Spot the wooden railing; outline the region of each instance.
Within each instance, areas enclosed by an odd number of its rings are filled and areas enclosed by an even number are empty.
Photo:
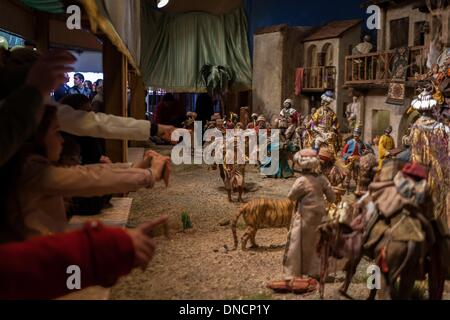
[[[395,54],[395,50],[391,50],[389,51],[372,53],[361,55],[355,55],[347,56],[345,62],[345,85],[364,84],[383,84],[389,82],[392,78],[393,66]],[[407,80],[414,80],[415,73],[422,74],[427,71],[426,64],[426,60],[427,56],[424,47],[411,47],[409,50],[409,64],[407,70]]]
[[[305,68],[304,75],[304,79],[303,90],[322,90],[331,89],[329,90],[335,89],[336,83],[336,67],[332,66],[328,66],[326,67],[311,67]]]

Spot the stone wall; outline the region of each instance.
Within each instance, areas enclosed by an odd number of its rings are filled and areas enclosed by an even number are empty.
[[[379,50],[389,50],[391,41],[390,21],[408,17],[409,19],[409,37],[408,46],[414,46],[414,31],[416,22],[427,21],[430,25],[430,31],[432,28],[432,14],[421,12],[417,9],[413,9],[413,4],[407,4],[409,5],[396,6],[392,6],[383,12],[382,17],[382,32],[378,32],[378,38]],[[435,13],[441,15],[442,19],[442,34],[443,44],[450,47],[450,8],[448,8]],[[431,38],[431,32],[425,35],[425,45],[429,45]]]
[[[349,90],[343,87],[345,80],[345,57],[351,54],[351,50],[355,46],[361,42],[361,29],[359,25],[346,32],[339,42],[338,52],[339,56],[337,72],[337,87],[336,91],[337,95],[336,106],[336,110],[341,128],[343,131],[347,131],[348,127],[347,122],[345,118],[345,111],[348,104],[352,102],[352,97],[349,93]]]
[[[301,105],[301,97],[295,95],[295,69],[304,65],[305,58],[303,54],[304,50],[303,42],[302,41],[311,28],[307,27],[292,27],[287,30],[285,38],[285,46],[283,63],[282,88],[282,100],[289,98],[293,100],[296,109],[300,112],[302,112]]]
[[[309,68],[310,62],[308,56],[311,46],[317,46],[317,52],[321,52],[326,45],[328,44],[332,45],[333,51],[333,64],[336,68],[336,85],[335,94],[336,100],[333,108],[337,114],[341,128],[345,131],[347,128],[347,124],[344,119],[345,115],[345,109],[347,105],[352,102],[352,98],[349,94],[349,90],[343,88],[345,78],[345,57],[351,54],[351,48],[361,42],[361,34],[360,27],[358,26],[347,31],[341,38],[326,39],[322,40],[305,42],[304,53],[306,63],[305,65]],[[309,109],[309,101],[311,94],[304,94],[301,103],[301,109],[305,114]],[[320,99],[321,93],[316,95],[316,99]]]
[[[414,46],[414,33],[415,23],[422,21],[427,21],[431,24],[430,14],[420,12],[418,9],[413,9],[413,3],[408,5],[404,5],[400,7],[389,7],[386,13],[386,17],[384,25],[385,31],[385,38],[386,50],[389,50],[391,45],[391,34],[390,21],[403,18],[409,18],[409,35],[408,46]],[[425,34],[425,44],[429,43],[430,39],[430,34]],[[398,30],[398,32],[405,32],[405,30]],[[392,33],[395,35],[395,32]]]
[[[252,111],[260,114],[264,114],[268,120],[272,122],[278,115],[283,102],[287,98],[291,98],[298,106],[299,98],[294,95],[295,83],[295,68],[302,65],[303,59],[302,39],[310,28],[302,27],[289,28],[285,27],[277,31],[255,34],[254,39],[253,75],[252,94]]]
[[[253,72],[252,88],[253,112],[260,114],[264,114],[269,121],[279,108],[282,98],[282,78],[284,39],[284,34],[281,32],[274,32],[272,33],[259,34],[254,36],[254,49]]]
[[[408,123],[405,120],[409,117],[406,113],[411,103],[411,99],[406,99],[404,105],[394,105],[386,103],[387,95],[387,89],[376,89],[368,91],[370,92],[363,97],[361,97],[361,101],[364,105],[365,109],[364,128],[363,135],[365,142],[370,142],[375,136],[375,128],[373,126],[374,112],[382,110],[389,112],[389,123],[383,123],[381,129],[391,125],[393,129],[392,135],[397,146],[401,145],[401,140],[407,128]],[[408,89],[406,97],[412,97],[413,95],[412,89]]]

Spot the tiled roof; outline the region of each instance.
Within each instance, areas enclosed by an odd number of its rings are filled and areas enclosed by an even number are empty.
[[[327,24],[319,28],[309,36],[304,39],[304,41],[311,41],[324,39],[335,38],[339,37],[347,31],[352,28],[360,24],[363,20],[357,19],[353,20],[348,20],[334,21]]]

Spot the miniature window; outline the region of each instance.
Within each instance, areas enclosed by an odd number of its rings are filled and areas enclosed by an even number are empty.
[[[326,43],[323,47],[322,51],[324,54],[324,66],[333,66],[333,48],[332,44],[328,43]]]
[[[317,56],[317,47],[314,45],[313,45],[309,47],[308,52],[308,66],[311,67],[316,66],[318,65]]]
[[[391,20],[390,23],[390,49],[394,49],[404,47],[408,47],[409,31],[409,18],[403,18],[401,19]]]

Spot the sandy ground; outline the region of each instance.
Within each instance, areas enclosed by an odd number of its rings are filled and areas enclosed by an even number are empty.
[[[218,299],[320,299],[317,292],[302,295],[286,294],[276,294],[266,287],[268,281],[280,278],[282,274],[282,260],[287,233],[286,229],[267,229],[258,231],[256,241],[261,246],[258,250],[240,251],[229,251],[233,243],[230,226],[220,226],[220,222],[232,218],[241,204],[229,203],[218,172],[210,170],[205,166],[184,165],[173,167],[171,185],[166,189],[162,186],[158,186],[152,190],[143,190],[129,196],[134,197],[129,227],[167,213],[175,221],[181,221],[181,214],[186,211],[191,217],[193,229],[173,234],[170,240],[160,237],[156,239],[158,246],[157,254],[146,271],[137,270],[120,280],[111,293],[111,299],[150,299],[155,300],[176,299],[199,300]],[[256,168],[247,166],[246,176],[247,192],[243,199],[259,197],[283,198],[296,179],[279,180],[262,178]],[[369,262],[363,261],[348,293],[358,299],[365,299],[369,292],[365,285],[367,276],[365,272]],[[336,283],[326,284],[325,299],[345,299],[336,292],[344,273],[336,272]],[[170,149],[165,147],[158,147],[158,151],[169,155]],[[243,228],[242,221],[238,231],[238,236],[242,236]],[[445,291],[450,293],[450,284]],[[329,271],[338,270],[332,266]],[[446,294],[446,299],[450,299],[450,295]]]

